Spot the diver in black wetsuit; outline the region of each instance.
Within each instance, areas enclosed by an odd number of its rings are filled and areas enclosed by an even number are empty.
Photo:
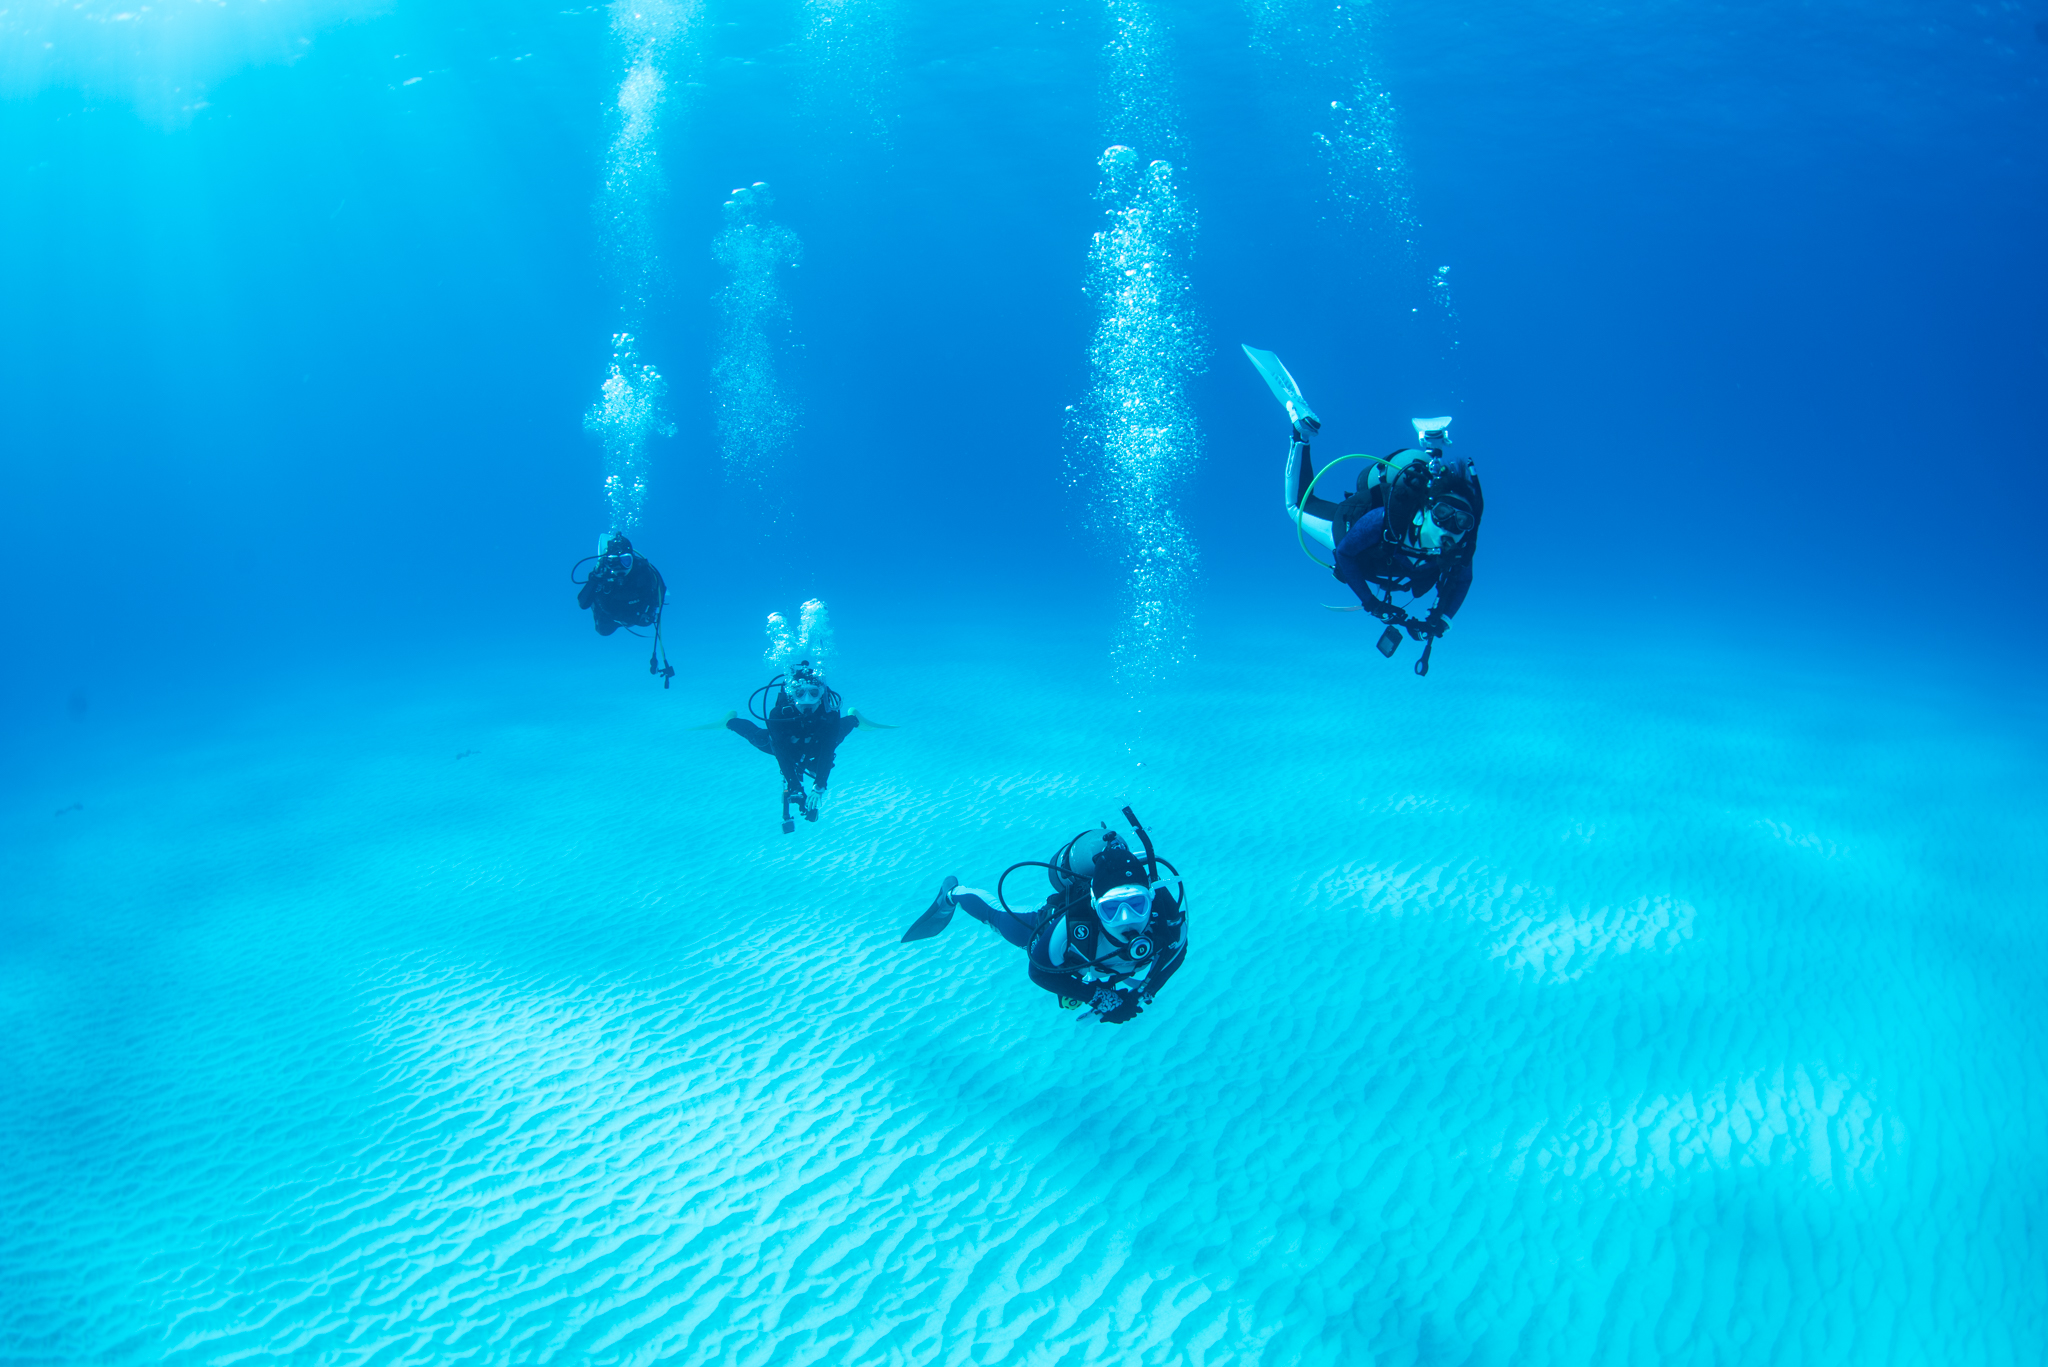
[[[837,747],[855,728],[881,726],[864,720],[855,712],[841,715],[842,695],[827,686],[821,674],[806,659],[757,690],[756,697],[774,689],[775,700],[765,713],[756,713],[766,726],[731,715],[723,725],[778,761],[783,780],[783,833],[793,833],[792,803],[798,807],[807,821],[816,821],[827,797],[827,787]],[[806,794],[803,781],[808,775],[813,790]]]
[[[1107,827],[1077,835],[1045,866],[1054,891],[1034,913],[1017,913],[1002,900],[1000,878],[995,893],[959,886],[957,878],[947,877],[930,909],[903,935],[905,941],[929,938],[944,930],[955,909],[964,909],[1026,953],[1031,981],[1057,996],[1063,1009],[1086,1004],[1082,1019],[1122,1025],[1137,1016],[1182,965],[1188,947],[1185,897],[1177,869],[1155,854],[1149,837],[1128,806],[1122,812],[1146,849],[1142,858]],[[1003,879],[1020,867],[1042,865],[1027,860],[1006,870]]]
[[[666,598],[665,581],[650,561],[636,552],[625,534],[613,530],[601,538],[595,565],[584,580],[575,580],[573,566],[570,580],[578,585],[577,607],[591,612],[596,632],[609,637],[621,627],[654,627],[655,645],[650,655],[649,671],[662,677],[666,689],[675,671],[666,661],[660,634],[661,620]],[[658,653],[663,664],[658,669],[655,662]]]
[[[1390,625],[1378,643],[1383,655],[1392,656],[1402,632],[1427,643],[1414,672],[1426,675],[1435,639],[1448,632],[1471,587],[1478,528],[1485,507],[1479,479],[1470,459],[1448,456],[1450,417],[1413,420],[1418,443],[1385,457],[1345,456],[1324,466],[1324,473],[1345,459],[1366,462],[1355,491],[1339,503],[1316,497],[1309,444],[1321,425],[1277,355],[1245,346],[1245,351],[1289,416],[1293,428],[1284,475],[1285,507],[1301,538],[1312,537],[1333,552],[1332,573],[1356,594],[1364,610]],[[1406,608],[1434,589],[1437,598],[1425,617],[1413,616]],[[1412,601],[1406,607],[1392,602],[1394,592],[1408,593]]]
[[[1334,546],[1334,574],[1354,591],[1367,611],[1421,639],[1445,633],[1474,581],[1472,563],[1483,500],[1470,460],[1445,456],[1448,433],[1438,429],[1418,433],[1422,448],[1404,448],[1371,467],[1356,492],[1335,505],[1310,493],[1314,478],[1308,442],[1298,435],[1290,446],[1289,468],[1293,486],[1292,509],[1303,529],[1323,539],[1322,521]],[[1426,620],[1413,618],[1374,590],[1420,597],[1434,589],[1438,597]]]

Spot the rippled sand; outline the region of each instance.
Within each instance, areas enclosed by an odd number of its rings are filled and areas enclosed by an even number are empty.
[[[1431,680],[1268,640],[1219,648],[1140,713],[1091,676],[1001,665],[1045,655],[999,642],[972,676],[849,659],[839,680],[853,705],[905,729],[850,737],[824,821],[780,836],[770,763],[727,733],[685,731],[736,704],[695,664],[666,696],[628,665],[362,698],[304,697],[221,734],[179,736],[84,778],[38,777],[7,800],[0,958],[0,1362],[795,1363],[2017,1362],[2048,1356],[2039,737],[1973,700],[1684,659],[1609,668],[1445,645]],[[1128,1028],[1078,1026],[1024,979],[1020,955],[965,917],[932,943],[896,941],[945,873],[982,885],[1131,800],[1187,875],[1195,946],[1186,971]]]

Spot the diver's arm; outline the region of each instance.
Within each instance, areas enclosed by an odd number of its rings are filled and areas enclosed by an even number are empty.
[[[1352,590],[1366,610],[1383,621],[1399,623],[1408,615],[1388,599],[1383,599],[1372,591],[1369,577],[1377,567],[1373,562],[1382,558],[1382,533],[1386,518],[1384,509],[1374,508],[1354,523],[1344,538],[1334,549],[1335,573]]]
[[[1438,602],[1433,616],[1444,618],[1446,622],[1459,611],[1469,591],[1474,578],[1471,559],[1464,558],[1455,562],[1443,571],[1438,588]]]
[[[1033,983],[1063,999],[1085,1000],[1091,995],[1090,990],[1084,987],[1075,975],[1056,972],[1045,969],[1033,962],[1027,971]]]
[[[860,726],[857,717],[825,718],[813,733],[812,746],[806,757],[814,773],[816,787],[823,788],[836,761],[836,750],[845,737]]]
[[[1181,966],[1186,956],[1188,941],[1187,922],[1177,903],[1172,902],[1171,894],[1162,892],[1161,897],[1169,901],[1173,910],[1163,918],[1162,933],[1154,937],[1165,942],[1160,946],[1153,970],[1140,990],[1140,995],[1148,1000],[1157,993]]]

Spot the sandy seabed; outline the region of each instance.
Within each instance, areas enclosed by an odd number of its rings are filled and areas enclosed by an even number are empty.
[[[1446,643],[1427,682],[1372,657],[1248,635],[1147,699],[1127,698],[1028,641],[985,640],[967,663],[931,672],[851,658],[836,678],[854,707],[903,728],[851,736],[822,822],[780,835],[771,764],[728,733],[686,730],[740,704],[741,676],[686,666],[667,695],[617,660],[279,704],[62,784],[37,777],[6,803],[0,992],[0,1363],[620,1363],[2041,1363],[2048,1355],[2041,736],[1976,703],[1879,679],[1784,678],[1731,658],[1638,658],[1625,667]],[[1021,955],[963,916],[935,942],[897,942],[945,873],[982,886],[1131,802],[1187,877],[1194,950],[1178,979],[1129,1027],[1078,1026],[1024,977]]]

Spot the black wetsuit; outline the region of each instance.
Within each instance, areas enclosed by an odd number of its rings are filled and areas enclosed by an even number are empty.
[[[1438,591],[1437,610],[1446,619],[1458,613],[1473,583],[1472,556],[1468,553],[1430,554],[1415,543],[1412,531],[1398,544],[1385,538],[1386,509],[1372,508],[1356,521],[1335,548],[1335,572],[1369,609],[1384,601],[1370,590],[1376,587],[1384,591],[1402,590],[1419,597],[1435,587]]]
[[[665,598],[665,582],[652,564],[636,553],[603,556],[580,588],[577,599],[578,607],[591,611],[597,633],[608,636],[622,626],[632,627],[656,624]]]
[[[1187,948],[1186,917],[1177,899],[1163,887],[1155,891],[1152,915],[1145,930],[1124,943],[1104,934],[1091,902],[1088,882],[1078,881],[1051,895],[1034,915],[1021,915],[992,904],[972,889],[959,889],[954,903],[991,927],[1007,941],[1027,951],[1031,981],[1060,997],[1095,1004],[1104,1023],[1122,1023],[1133,1018],[1184,962]],[[1148,964],[1152,966],[1143,980],[1131,977]]]
[[[771,708],[765,728],[745,718],[728,719],[726,727],[778,761],[787,791],[798,791],[803,776],[808,773],[815,788],[825,789],[839,743],[860,725],[857,716],[842,715],[835,705],[823,705],[807,715],[785,701]]]
[[[1458,542],[1436,553],[1421,547],[1413,525],[1402,528],[1398,539],[1388,539],[1384,488],[1369,492],[1363,487],[1338,504],[1313,495],[1313,473],[1308,444],[1297,437],[1291,454],[1297,463],[1297,502],[1302,512],[1331,523],[1335,576],[1349,587],[1369,611],[1382,618],[1395,609],[1384,595],[1400,589],[1418,598],[1434,588],[1437,592],[1436,615],[1448,619],[1460,611],[1472,585],[1477,526]]]

